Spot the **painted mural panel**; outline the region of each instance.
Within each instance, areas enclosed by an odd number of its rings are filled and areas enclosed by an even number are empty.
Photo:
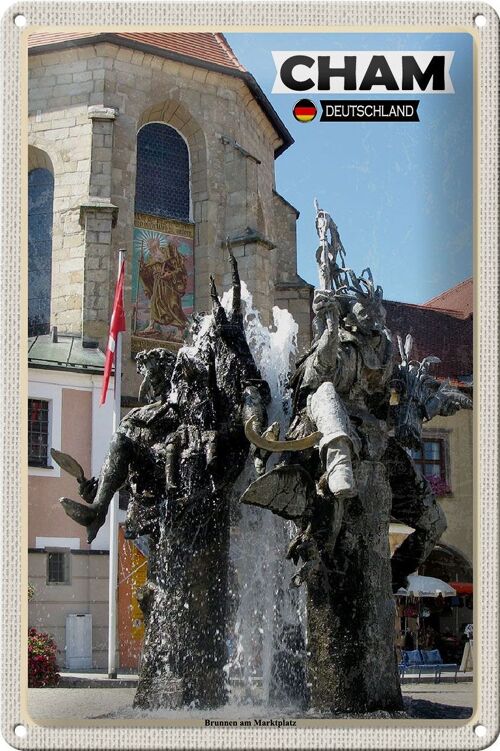
[[[193,254],[194,224],[136,213],[134,230],[132,272],[132,352],[169,344],[180,344],[194,306],[194,258]]]

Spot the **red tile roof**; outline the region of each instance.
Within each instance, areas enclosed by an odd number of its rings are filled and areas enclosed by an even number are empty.
[[[429,308],[445,310],[462,318],[466,318],[473,314],[473,280],[470,278],[424,303],[424,306]]]
[[[244,81],[274,129],[278,137],[278,144],[275,148],[275,158],[293,144],[294,140],[255,79],[241,64],[222,33],[194,32],[166,32],[162,33],[138,32],[54,32],[52,33],[34,33],[28,37],[29,54],[38,54],[61,48],[69,48],[106,42],[139,50],[143,52],[181,61],[192,65],[196,65],[237,77]]]
[[[441,310],[437,310],[429,307],[390,301],[383,301],[387,314],[387,324],[393,335],[395,349],[397,354],[396,334],[400,335],[403,340],[409,332],[415,339],[411,359],[421,360],[428,355],[434,355],[440,358],[441,363],[432,367],[431,372],[439,378],[449,378],[455,383],[472,374],[473,370],[473,322],[471,317],[466,318]]]
[[[187,33],[169,33],[132,32],[94,33],[96,32],[80,33],[57,32],[53,33],[36,33],[29,36],[28,44],[31,49],[71,42],[80,42],[89,43],[90,39],[97,41],[110,41],[111,36],[115,38],[117,43],[124,40],[133,41],[160,50],[165,51],[200,60],[224,67],[241,71],[245,70],[238,60],[224,36],[220,33],[191,32]]]

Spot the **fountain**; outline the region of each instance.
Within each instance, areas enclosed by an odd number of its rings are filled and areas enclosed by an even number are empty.
[[[137,595],[145,617],[145,635],[138,688],[133,705],[141,709],[192,707],[211,708],[225,704],[227,696],[225,667],[227,663],[226,623],[227,619],[230,492],[244,465],[250,447],[244,436],[244,422],[252,416],[264,429],[269,390],[256,365],[246,341],[241,311],[240,284],[236,261],[232,255],[233,287],[231,310],[227,314],[211,281],[212,315],[196,320],[193,343],[180,349],[175,359],[161,350],[151,350],[137,358],[146,385],[140,388],[150,403],[132,411],[123,418],[115,434],[98,480],[80,481],[80,493],[90,505],[86,506],[68,499],[60,499],[65,511],[73,519],[86,527],[90,542],[104,521],[113,494],[125,483],[132,496],[127,515],[126,538],[149,534],[148,580]]]
[[[292,564],[284,559],[282,552],[288,545],[294,533],[294,525],[278,517],[264,513],[259,509],[237,503],[241,494],[255,477],[256,471],[253,462],[248,462],[234,489],[235,507],[234,535],[231,542],[230,555],[238,580],[238,607],[234,620],[234,652],[230,660],[230,675],[236,700],[264,706],[301,708],[306,695],[305,676],[305,649],[304,640],[305,618],[303,593],[289,587],[294,572]],[[285,430],[288,424],[291,405],[288,381],[296,349],[297,325],[290,313],[277,307],[273,307],[273,327],[269,329],[263,325],[246,285],[242,281],[242,299],[246,337],[260,372],[270,387],[271,401],[267,409],[269,422]],[[223,297],[223,304],[229,309],[231,302],[231,292]],[[274,464],[276,457],[270,456],[269,463]]]
[[[303,563],[294,580],[307,585],[307,666],[312,708],[322,713],[358,715],[383,711],[397,714],[403,707],[394,643],[395,604],[392,594],[425,559],[447,525],[428,482],[419,475],[405,449],[419,441],[422,420],[438,414],[445,415],[472,404],[456,390],[441,384],[427,372],[433,358],[420,363],[410,362],[411,338],[400,344],[402,363],[394,366],[391,335],[386,326],[381,287],[375,285],[369,268],[359,276],[336,261],[346,259],[338,230],[331,217],[317,206],[317,229],[320,242],[316,257],[319,265],[320,288],[316,290],[313,303],[315,336],[311,349],[299,363],[293,378],[293,410],[285,441],[256,433],[250,420],[246,427],[247,438],[263,450],[282,452],[279,464],[252,483],[242,496],[242,502],[271,510],[274,514],[295,521],[300,529],[289,547],[287,557]],[[391,515],[414,528],[391,562],[389,548],[389,523]]]
[[[233,290],[221,301],[211,280],[212,315],[195,318],[192,342],[174,355],[159,349],[138,355],[138,368],[145,378],[140,393],[148,403],[124,416],[113,439],[99,478],[86,479],[74,470],[75,461],[57,451],[53,458],[79,478],[80,494],[88,505],[61,498],[65,513],[86,527],[90,541],[104,521],[112,495],[124,484],[131,493],[125,536],[149,535],[148,582],[138,593],[146,628],[135,707],[142,710],[215,709],[228,701],[228,676],[238,700],[305,709],[307,704],[322,715],[402,711],[402,700],[394,647],[394,600],[392,594],[427,555],[445,528],[445,520],[427,482],[418,476],[405,448],[418,443],[423,418],[448,414],[471,403],[451,387],[438,383],[428,372],[433,358],[417,363],[410,359],[411,339],[400,343],[401,364],[394,364],[391,334],[386,328],[381,288],[374,284],[369,268],[358,275],[344,266],[345,253],[336,226],[328,214],[318,208],[320,287],[314,295],[314,342],[288,382],[286,378],[297,329],[289,313],[274,308],[274,331],[263,329],[231,253]],[[388,535],[390,514],[415,529],[390,561]],[[238,534],[230,540],[231,507]],[[241,495],[242,504],[235,509],[234,499]]]

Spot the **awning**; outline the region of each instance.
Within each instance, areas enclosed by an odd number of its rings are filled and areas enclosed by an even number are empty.
[[[449,582],[449,585],[455,589],[457,595],[471,595],[473,592],[473,584],[469,582]]]

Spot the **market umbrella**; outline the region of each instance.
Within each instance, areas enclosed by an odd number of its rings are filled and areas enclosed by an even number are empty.
[[[437,597],[441,595],[443,597],[452,597],[457,595],[456,590],[451,586],[445,582],[437,578],[413,574],[408,577],[408,584],[407,588],[400,588],[396,593],[397,596],[430,597]]]

